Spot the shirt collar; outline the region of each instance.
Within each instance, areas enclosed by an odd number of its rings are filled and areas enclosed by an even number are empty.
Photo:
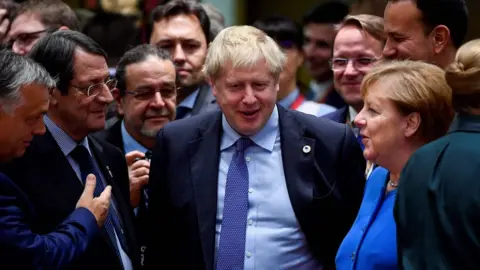
[[[279,132],[279,118],[277,106],[275,106],[271,115],[269,119],[265,125],[258,133],[254,135],[249,137],[255,144],[264,149],[272,153],[274,147],[277,136]],[[222,151],[230,147],[235,144],[237,140],[241,137],[229,124],[224,114],[222,114],[222,121],[223,133],[220,150]]]
[[[353,122],[358,114],[358,113],[352,106],[348,106],[349,119],[352,124]]]
[[[284,98],[278,102],[281,105],[285,108],[290,108],[290,107],[295,101],[299,95],[299,89],[297,88],[295,88],[294,91],[293,91]]]
[[[91,156],[91,153],[88,141],[86,137],[79,142],[75,141],[52,120],[48,116],[44,115],[44,122],[46,126],[59,146],[64,155],[68,156],[79,144],[85,146]]]
[[[124,148],[125,153],[128,153],[135,150],[145,153],[148,149],[146,148],[134,139],[128,132],[125,127],[125,123],[122,119],[121,130],[122,137]]]
[[[183,107],[191,109],[193,109],[196,100],[199,93],[199,89],[197,89],[184,99],[181,103],[176,106],[181,107]]]

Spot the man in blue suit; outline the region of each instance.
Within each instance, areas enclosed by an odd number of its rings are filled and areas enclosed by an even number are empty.
[[[351,226],[361,203],[365,183],[364,176],[365,163],[352,131],[348,126],[275,106],[279,87],[279,79],[286,57],[275,41],[259,30],[250,26],[234,26],[221,31],[210,46],[205,65],[205,70],[221,110],[169,123],[158,134],[150,171],[150,186],[151,242],[147,249],[146,262],[148,269],[159,269],[167,263],[175,265],[175,269],[322,269],[334,269],[334,258],[340,242]]]
[[[111,187],[107,187],[98,198],[92,198],[96,185],[96,180],[93,175],[89,175],[83,193],[78,201],[75,211],[58,226],[55,231],[45,234],[40,234],[35,232],[36,221],[35,206],[31,205],[26,195],[13,181],[0,171],[0,253],[1,269],[63,269],[83,254],[93,237],[99,233],[99,227],[103,225],[110,203]],[[22,156],[35,135],[41,135],[45,133],[43,117],[49,107],[49,89],[55,87],[55,82],[43,68],[30,59],[19,56],[10,51],[2,50],[0,54],[0,122],[0,162],[6,162],[13,158]],[[42,179],[38,179],[38,185],[42,185]]]

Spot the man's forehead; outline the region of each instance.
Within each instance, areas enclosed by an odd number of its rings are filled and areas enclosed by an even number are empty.
[[[200,22],[196,16],[192,14],[181,14],[165,18],[155,23],[154,30],[154,34],[157,40],[172,39],[197,39],[204,35]]]
[[[16,17],[15,19],[12,23],[11,29],[9,35],[10,36],[18,35],[19,34],[42,30],[45,28],[44,24],[43,24],[36,14],[30,12],[28,13],[24,13]]]

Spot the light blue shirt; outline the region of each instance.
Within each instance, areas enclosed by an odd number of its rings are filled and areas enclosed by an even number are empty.
[[[122,121],[121,128],[121,132],[124,149],[125,154],[135,150],[139,151],[143,153],[146,153],[148,149],[146,148],[134,139],[128,132],[125,127],[125,124],[123,120]]]
[[[256,144],[245,151],[245,156],[247,163],[249,179],[249,207],[247,220],[244,269],[296,269],[301,270],[322,269],[310,252],[304,235],[301,230],[289,198],[283,167],[280,138],[278,109],[275,105],[272,115],[261,131],[249,138]],[[216,250],[218,250],[221,228],[226,184],[228,171],[235,149],[234,144],[241,136],[231,128],[224,115],[222,116],[223,134],[221,140],[221,153],[218,180],[218,193],[216,227]]]
[[[66,157],[72,168],[76,174],[79,180],[83,186],[83,182],[81,179],[81,174],[80,167],[70,154],[76,147],[79,144],[76,142],[50,119],[48,116],[44,116],[44,122],[46,126],[59,146],[61,150]],[[125,270],[132,270],[133,268],[131,260],[123,249],[120,242],[118,234],[114,229],[116,238],[117,245],[119,249],[123,265]],[[84,138],[80,143],[82,145],[86,148],[92,157],[93,162],[96,169],[99,175],[100,179],[96,179],[103,182],[106,187],[106,182],[101,170],[100,169],[97,162],[91,152],[89,146],[88,138]],[[114,203],[115,199],[112,193],[112,197],[111,204],[113,209],[117,209],[115,202]],[[117,213],[119,211],[114,211]]]
[[[285,108],[290,108],[299,95],[300,93],[299,89],[297,88],[289,94],[284,98],[278,102],[281,105]]]
[[[182,118],[186,118],[191,116],[192,115],[191,111],[193,110],[195,103],[199,93],[199,89],[197,89],[184,99],[181,103],[176,106],[178,107],[182,107],[189,108],[190,110],[190,112],[186,113],[184,117]]]

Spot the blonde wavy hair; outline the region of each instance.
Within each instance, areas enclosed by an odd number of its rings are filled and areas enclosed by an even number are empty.
[[[465,111],[471,108],[480,108],[480,39],[476,39],[466,43],[460,47],[457,53],[455,61],[448,67],[447,66],[445,77],[453,92],[453,99],[452,97],[453,106],[456,111]]]
[[[226,63],[230,63],[235,68],[249,68],[254,66],[260,61],[264,60],[273,76],[278,79],[286,60],[286,56],[279,47],[275,41],[262,31],[252,26],[234,26],[223,29],[210,44],[203,69],[205,75],[213,79],[221,75],[222,68]]]
[[[361,86],[362,97],[367,95],[370,88],[374,83],[388,81],[392,87],[382,89],[385,96],[392,102],[402,115],[407,115],[414,112],[419,114],[421,118],[421,122],[417,134],[425,143],[437,139],[446,134],[452,121],[454,116],[454,112],[451,104],[452,100],[452,91],[445,79],[445,71],[434,65],[418,61],[396,61],[384,62],[371,69],[364,79]]]

